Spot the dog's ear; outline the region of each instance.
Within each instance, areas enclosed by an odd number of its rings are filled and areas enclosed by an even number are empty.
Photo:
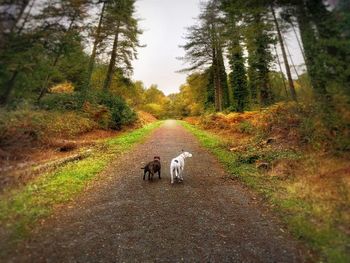
[[[154,156],[154,159],[156,159],[160,160],[160,157],[158,156]]]

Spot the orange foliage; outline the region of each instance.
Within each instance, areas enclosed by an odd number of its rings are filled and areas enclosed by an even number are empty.
[[[151,114],[147,112],[142,111],[138,111],[137,113],[138,117],[138,121],[143,125],[151,123],[157,121],[157,118],[155,117]]]
[[[57,93],[55,94],[61,93],[65,93],[70,94],[74,92],[74,87],[72,83],[68,82],[64,82],[64,83],[59,84],[52,87],[49,90],[50,93]]]

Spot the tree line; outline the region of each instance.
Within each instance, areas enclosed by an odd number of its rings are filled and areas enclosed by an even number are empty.
[[[190,66],[182,71],[189,72],[200,72],[208,81],[205,93],[205,101],[204,105],[208,108],[212,107],[218,112],[226,109],[240,112],[251,109],[266,107],[282,99],[273,87],[277,75],[281,80],[279,88],[284,87],[284,93],[283,100],[290,100],[297,101],[303,97],[303,93],[296,90],[296,82],[293,78],[293,69],[298,73],[290,55],[290,51],[286,43],[286,37],[294,31],[294,37],[299,44],[300,52],[304,58],[307,75],[313,90],[314,100],[330,107],[333,103],[333,95],[339,93],[349,95],[350,81],[350,49],[349,20],[350,3],[345,0],[339,0],[337,6],[332,6],[322,0],[294,0],[290,1],[278,0],[270,1],[258,0],[210,0],[204,4],[195,25],[188,28],[184,47],[185,55],[182,59]],[[276,53],[276,44],[281,48],[281,58]],[[279,64],[279,72],[273,69],[274,64]],[[225,60],[229,66],[225,66]]]
[[[105,103],[115,97],[123,97],[130,106],[149,111],[160,117],[177,117],[200,114],[207,110],[220,111],[242,111],[266,107],[276,102],[289,100],[301,101],[312,91],[312,99],[327,106],[322,108],[332,110],[335,94],[349,95],[350,65],[350,3],[345,0],[339,0],[335,7],[322,0],[277,0],[271,1],[259,0],[209,0],[204,3],[196,23],[187,29],[184,60],[189,66],[182,71],[190,73],[185,84],[181,86],[180,93],[166,96],[154,85],[148,92],[141,82],[131,82],[132,60],[136,58],[138,48],[142,46],[138,39],[142,31],[135,16],[135,0],[3,0],[0,5],[0,105],[11,107],[25,101],[38,105],[66,104],[72,109],[72,99],[76,99],[74,108],[83,108],[84,102],[98,99]],[[290,35],[294,36],[305,62],[306,73],[301,74],[294,62],[286,40]],[[62,101],[68,98],[51,96],[52,87],[63,82],[73,83],[74,95],[70,96],[68,102]],[[159,100],[151,100],[150,93]]]

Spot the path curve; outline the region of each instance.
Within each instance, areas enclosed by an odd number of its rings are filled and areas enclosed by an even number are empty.
[[[174,121],[168,121],[152,133],[145,143],[137,146],[121,159],[116,161],[101,175],[100,179],[93,183],[84,193],[71,203],[58,209],[56,213],[33,232],[30,239],[20,246],[10,262],[184,262],[305,262],[304,251],[297,242],[281,229],[277,219],[261,206],[254,196],[236,181],[227,180],[228,176],[214,157],[200,146],[195,137]],[[193,158],[187,159],[183,184],[170,185],[169,164],[170,160],[179,153],[183,148],[193,154]],[[163,178],[152,182],[142,181],[142,161],[151,160],[155,154],[161,156],[163,168]]]

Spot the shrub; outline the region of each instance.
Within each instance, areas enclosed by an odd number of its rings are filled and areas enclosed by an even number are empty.
[[[108,129],[109,125],[111,121],[111,115],[108,108],[106,106],[102,105],[93,104],[87,101],[86,101],[83,106],[83,108],[84,112],[88,114],[89,118],[94,120],[95,122],[99,124],[100,127],[104,129]]]
[[[88,114],[89,118],[98,123],[102,128],[121,129],[123,125],[127,125],[133,122],[137,119],[137,115],[126,103],[122,98],[113,95],[109,93],[104,93],[100,92],[96,93],[90,93],[86,100],[85,104],[82,94],[78,92],[75,92],[71,94],[64,93],[52,94],[47,94],[42,100],[40,104],[41,108],[46,110],[61,111],[65,112],[68,111],[82,111]]]
[[[57,110],[61,111],[72,110],[80,110],[82,103],[82,98],[79,93],[71,93],[73,94],[65,93],[57,93],[55,94],[48,94],[42,98],[41,102],[40,103],[40,108],[47,110]]]
[[[150,103],[145,105],[142,107],[142,110],[151,114],[161,119],[162,118],[164,114],[164,110],[162,106],[162,105],[154,103]]]
[[[10,111],[1,110],[0,119],[0,146],[5,146],[17,145],[28,146],[38,142],[46,142],[54,138],[70,138],[82,133],[88,132],[96,128],[97,124],[93,121],[86,117],[82,113],[70,112],[49,112],[40,110],[20,109],[22,110]]]
[[[253,124],[252,126],[251,122],[247,121],[243,121],[238,124],[238,131],[242,133],[253,134],[255,130]]]
[[[111,119],[109,124],[109,128],[116,129],[121,129],[123,125],[127,125],[132,123],[137,120],[137,115],[126,103],[122,98],[106,93],[104,94],[97,94],[98,104],[103,105],[107,107],[111,115]]]

